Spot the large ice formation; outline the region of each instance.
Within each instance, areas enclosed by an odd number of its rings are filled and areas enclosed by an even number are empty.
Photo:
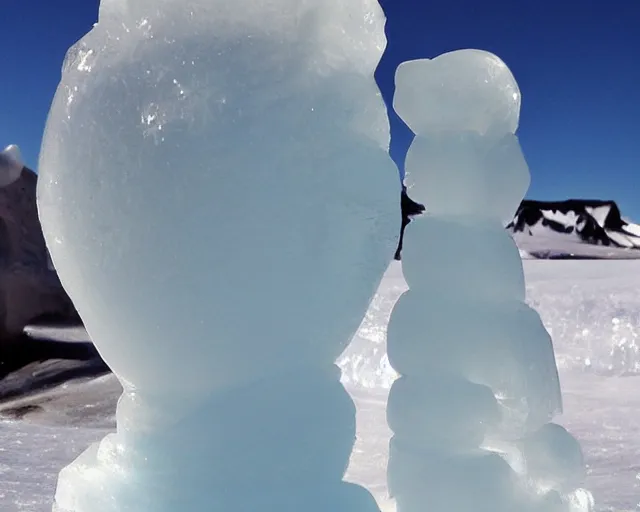
[[[371,511],[377,505],[363,488],[341,482],[355,436],[355,411],[334,363],[356,330],[396,247],[399,216],[397,170],[388,156],[389,129],[386,110],[372,75],[385,46],[384,17],[376,0],[256,0],[102,0],[98,25],[69,51],[47,124],[40,162],[39,205],[44,232],[55,266],[101,354],[126,388],[117,408],[118,431],[89,449],[60,474],[56,497],[57,510],[78,512],[273,511]]]
[[[589,511],[590,493],[580,488],[584,470],[580,446],[566,430],[550,421],[562,408],[557,370],[551,340],[537,313],[525,304],[525,285],[519,252],[502,223],[511,219],[529,184],[529,172],[516,135],[521,97],[517,83],[506,65],[493,54],[476,50],[460,50],[433,59],[405,62],[397,69],[394,108],[416,135],[406,159],[407,184],[414,199],[426,205],[427,213],[407,226],[402,268],[410,289],[402,296],[393,311],[388,330],[388,359],[401,376],[394,384],[389,397],[388,422],[394,434],[390,445],[389,486],[401,512],[430,510],[512,512],[517,511]]]
[[[6,147],[0,154],[0,187],[8,186],[19,178],[24,166],[21,155],[21,153],[17,145],[12,144]]]

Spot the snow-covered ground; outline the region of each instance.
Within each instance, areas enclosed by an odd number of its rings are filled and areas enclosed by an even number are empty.
[[[588,486],[594,493],[598,510],[640,511],[640,397],[637,378],[640,374],[640,261],[558,261],[528,260],[525,264],[530,302],[538,309],[553,337],[564,392],[565,414],[560,420],[582,443],[589,467]],[[7,420],[0,423],[0,511],[5,512],[23,511],[38,512],[50,510],[58,471],[88,445],[114,427],[114,408],[120,386],[111,375],[96,379],[68,384],[44,395],[24,399],[12,405],[28,412],[22,420]],[[385,358],[385,337],[386,325],[393,303],[406,287],[398,262],[390,268],[359,332],[341,359],[345,384],[354,397],[358,407],[358,438],[347,477],[371,489],[385,511],[393,507],[386,498],[385,471],[389,432],[385,422],[386,393],[395,376]],[[69,333],[74,340],[82,339],[82,333]]]
[[[513,234],[513,238],[521,251],[522,256],[527,259],[540,259],[557,258],[563,256],[568,256],[579,259],[640,259],[640,248],[633,249],[622,247],[599,245],[586,243],[574,235],[557,233],[547,229],[541,229],[533,235],[518,233]]]

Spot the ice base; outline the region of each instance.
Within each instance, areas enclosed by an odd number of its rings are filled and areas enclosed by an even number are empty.
[[[99,510],[103,512],[161,512],[217,510],[240,512],[262,510],[358,511],[375,512],[378,508],[372,496],[361,487],[340,480],[348,465],[355,437],[355,404],[339,381],[340,373],[336,366],[325,368],[305,368],[212,397],[172,418],[175,413],[160,397],[143,397],[134,391],[125,391],[118,405],[118,415],[127,416],[127,422],[118,422],[118,431],[92,446],[60,473],[54,512],[73,512]],[[282,452],[283,443],[289,448]]]

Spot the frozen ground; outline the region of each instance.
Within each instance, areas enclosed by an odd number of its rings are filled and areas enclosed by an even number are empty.
[[[598,510],[640,511],[640,398],[637,378],[640,374],[640,261],[544,261],[530,260],[525,262],[530,301],[536,306],[553,335],[565,400],[565,414],[561,420],[582,442],[589,467],[588,487],[594,492]],[[58,471],[88,445],[114,427],[114,407],[120,387],[111,376],[67,384],[44,394],[35,395],[0,406],[5,412],[10,408],[20,419],[0,421],[0,511],[5,512],[23,511],[36,512],[50,511]],[[392,305],[405,288],[399,264],[393,263],[354,342],[341,359],[345,383],[358,405],[358,439],[347,478],[369,487],[385,511],[394,507],[386,498],[385,475],[388,435],[384,412],[387,391],[394,376],[385,359],[385,329]],[[63,334],[76,341],[83,339],[83,333],[77,331]]]
[[[629,248],[591,244],[583,242],[575,235],[561,234],[548,229],[538,231],[534,236],[516,232],[513,237],[521,251],[527,258],[552,258],[567,255],[582,259],[640,259],[640,248]]]

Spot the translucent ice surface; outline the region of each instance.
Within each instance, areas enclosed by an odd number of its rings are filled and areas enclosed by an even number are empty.
[[[38,197],[43,229],[55,266],[101,354],[124,384],[125,392],[118,406],[118,433],[91,449],[61,474],[56,499],[58,508],[75,512],[242,510],[370,510],[372,498],[359,488],[340,483],[354,439],[354,411],[333,364],[358,327],[395,249],[399,214],[397,170],[388,156],[389,130],[385,107],[372,75],[385,46],[384,17],[376,1],[260,0],[246,5],[230,0],[103,0],[96,27],[69,50],[48,121],[41,155]],[[301,405],[301,398],[315,406],[311,411]]]
[[[510,221],[529,185],[529,172],[517,138],[514,134],[507,133],[497,137],[462,131],[448,131],[441,133],[418,136],[409,149],[406,159],[406,183],[412,196],[423,203],[429,205],[429,213],[440,216],[468,216],[475,219],[498,220],[506,224]]]
[[[424,59],[405,62],[398,67],[396,74],[396,85],[402,87],[402,93],[394,97],[394,108],[408,126],[416,133],[474,132],[480,135],[494,134],[498,135],[513,134],[518,129],[521,100],[520,90],[510,70],[500,58],[488,52],[477,50],[462,50],[444,54],[430,60]]]
[[[24,166],[19,148],[15,145],[8,145],[0,154],[0,187],[9,185],[18,179]]]
[[[394,307],[388,328],[388,360],[401,377],[393,384],[389,397],[387,417],[393,435],[389,450],[389,490],[395,496],[399,512],[419,512],[427,502],[432,510],[471,511],[588,511],[592,501],[581,487],[585,474],[580,445],[564,428],[549,422],[563,409],[552,341],[538,314],[525,303],[525,286],[519,250],[501,224],[512,217],[529,185],[529,171],[516,136],[521,98],[517,84],[506,65],[495,55],[477,50],[461,50],[430,59],[404,63],[397,69],[394,108],[416,134],[406,160],[407,183],[414,198],[425,203],[428,213],[414,220],[406,229],[402,268],[409,288]]]

